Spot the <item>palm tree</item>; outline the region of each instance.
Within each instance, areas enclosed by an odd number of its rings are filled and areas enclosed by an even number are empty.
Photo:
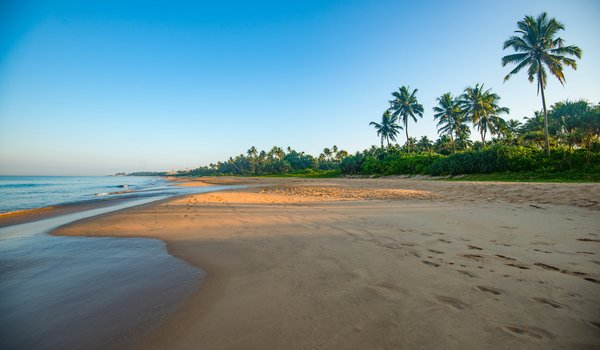
[[[476,84],[475,87],[467,87],[461,97],[461,105],[464,113],[478,130],[482,139],[482,143],[485,147],[485,138],[488,131],[492,134],[497,134],[504,121],[498,114],[508,113],[510,109],[497,105],[500,98],[497,94],[491,92],[491,89],[484,90],[484,84]]]
[[[248,159],[250,163],[251,168],[251,172],[254,174],[256,172],[257,158],[258,152],[255,146],[252,146],[251,148],[247,150]]]
[[[392,116],[402,121],[406,133],[407,143],[409,138],[408,131],[408,122],[410,117],[415,123],[417,121],[416,115],[422,118],[424,110],[422,105],[418,103],[416,96],[418,90],[414,89],[411,94],[408,87],[402,85],[397,92],[393,92],[392,95],[395,99],[390,101]],[[410,145],[407,144],[409,154],[410,152]]]
[[[554,18],[548,18],[547,13],[543,12],[535,19],[531,16],[525,16],[523,20],[516,23],[519,29],[515,31],[520,36],[513,36],[504,42],[503,49],[512,47],[516,53],[502,57],[502,66],[512,63],[517,65],[504,79],[505,81],[525,67],[528,66],[528,78],[530,82],[537,78],[538,93],[541,92],[544,116],[545,147],[548,157],[550,154],[548,128],[548,116],[544,91],[547,81],[546,67],[564,86],[565,78],[563,72],[563,65],[569,66],[576,70],[577,66],[576,60],[566,56],[574,56],[580,59],[583,51],[575,45],[564,46],[564,40],[559,37],[555,38],[558,32],[565,29],[563,24],[559,22]]]
[[[416,138],[412,137],[409,137],[406,142],[405,147],[407,148],[407,152],[411,153],[410,152],[410,149],[413,148],[413,149],[416,147],[417,143],[418,142]]]
[[[446,154],[446,155],[451,153],[450,150],[453,146],[450,137],[447,135],[442,135],[437,139],[434,144],[434,149],[436,153],[441,154]]]
[[[275,146],[268,152],[278,159],[279,160],[281,160],[284,158],[285,154],[284,150],[280,147]]]
[[[434,119],[438,119],[438,134],[445,134],[449,136],[453,146],[453,152],[456,153],[456,146],[453,135],[456,135],[457,139],[462,129],[468,128],[464,122],[464,114],[460,106],[460,100],[452,97],[451,93],[446,93],[436,99],[438,106],[433,107],[434,115]]]
[[[325,155],[325,159],[328,161],[330,160],[331,156],[332,153],[330,149],[326,147],[326,148],[323,149],[323,154]]]
[[[523,124],[519,121],[514,119],[509,119],[506,123],[506,131],[504,135],[507,141],[513,144],[515,143],[516,138],[520,131]]]
[[[348,152],[345,150],[339,150],[336,154],[335,158],[336,158],[337,161],[341,161],[346,157],[348,156]]]
[[[426,136],[422,136],[417,143],[417,147],[423,152],[431,153],[432,152],[433,144],[431,140]]]
[[[391,115],[391,111],[387,110],[383,114],[381,123],[372,122],[368,125],[373,125],[377,131],[377,135],[381,137],[381,148],[384,147],[383,143],[384,139],[387,140],[388,147],[390,144],[390,140],[395,141],[399,131],[403,128],[396,123],[397,119]]]
[[[583,134],[582,122],[594,107],[588,102],[584,100],[572,101],[566,100],[554,104],[551,108],[549,122],[553,120],[554,128],[552,129],[557,129],[557,134],[562,137],[569,147],[570,151],[575,143],[579,143],[582,139]],[[554,130],[550,129],[550,133]]]

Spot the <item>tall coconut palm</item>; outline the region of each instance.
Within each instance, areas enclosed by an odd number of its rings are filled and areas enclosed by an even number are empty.
[[[330,161],[332,156],[332,152],[330,148],[326,147],[323,149],[323,153],[325,157],[326,162],[327,161]]]
[[[397,118],[392,116],[391,112],[387,109],[383,114],[381,123],[372,122],[368,125],[374,126],[377,132],[377,135],[381,137],[381,148],[385,147],[384,146],[384,140],[387,140],[387,145],[390,146],[390,140],[395,141],[399,131],[403,128],[396,123]]]
[[[519,121],[514,119],[511,119],[506,122],[506,130],[504,135],[507,141],[508,142],[514,144],[516,139],[520,132],[522,125],[523,124]]]
[[[402,121],[406,134],[407,142],[409,138],[408,129],[408,122],[411,118],[414,122],[418,122],[416,116],[422,117],[424,112],[423,107],[418,101],[416,97],[417,89],[415,89],[411,92],[409,91],[409,87],[401,86],[398,91],[391,93],[394,99],[390,101],[391,106],[390,109],[392,116]],[[408,152],[410,153],[410,145],[407,143]]]
[[[464,114],[461,108],[459,99],[452,97],[451,93],[446,93],[436,99],[438,106],[433,107],[434,115],[434,119],[438,119],[438,134],[445,134],[449,136],[453,146],[453,152],[456,152],[456,145],[454,136],[458,137],[462,129],[468,126],[464,123]]]
[[[497,105],[500,98],[497,94],[491,92],[491,89],[484,90],[484,84],[476,84],[475,87],[467,87],[462,95],[460,104],[465,115],[473,124],[477,128],[480,133],[483,145],[485,145],[485,138],[488,132],[491,134],[496,134],[504,121],[499,115],[504,113],[508,113],[510,109]]]
[[[417,143],[417,147],[422,151],[420,152],[432,153],[433,149],[433,142],[426,136],[422,136]]]
[[[566,56],[574,56],[581,59],[582,51],[579,47],[573,45],[565,46],[562,38],[556,36],[558,32],[565,29],[564,25],[555,19],[550,17],[544,12],[535,19],[531,16],[525,16],[523,20],[516,23],[519,29],[514,32],[519,34],[511,37],[504,42],[503,49],[512,47],[516,53],[502,57],[502,67],[510,63],[518,65],[504,78],[505,81],[525,67],[528,67],[528,78],[531,83],[537,78],[538,95],[541,91],[544,116],[545,149],[548,155],[550,154],[548,130],[548,116],[544,91],[547,81],[546,67],[564,86],[565,79],[563,71],[563,65],[569,66],[576,70],[577,66],[576,60]]]

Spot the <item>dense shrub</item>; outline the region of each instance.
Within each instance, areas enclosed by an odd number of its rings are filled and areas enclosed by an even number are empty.
[[[534,171],[548,173],[570,171],[591,172],[600,171],[600,152],[590,153],[585,150],[569,150],[565,148],[554,148],[549,159],[542,149],[519,146],[510,146],[499,144],[477,150],[465,151],[447,156],[429,153],[409,154],[395,148],[380,149],[371,149],[344,158],[340,164],[340,169],[343,174],[382,175],[414,175],[418,174],[439,175],[451,175],[485,173]]]
[[[451,175],[481,173],[533,171],[550,172],[570,171],[574,170],[585,171],[593,171],[600,165],[600,158],[598,153],[587,155],[585,150],[568,151],[562,148],[557,148],[552,151],[550,159],[543,150],[519,146],[510,146],[496,145],[477,151],[471,151],[459,153],[438,159],[429,168],[429,175]]]
[[[374,147],[352,155],[347,155],[338,158],[318,159],[302,152],[289,150],[278,157],[275,151],[261,153],[257,156],[240,155],[227,161],[181,173],[177,175],[287,175],[313,177],[331,177],[339,174],[386,175],[411,175],[424,174],[437,176],[446,175],[533,172],[540,174],[600,174],[600,152],[595,149],[575,149],[566,146],[553,148],[549,158],[541,148],[498,144],[448,155],[433,153],[421,153],[409,154],[401,147],[393,145],[385,148]]]
[[[360,172],[362,174],[379,174],[383,175],[406,174],[427,174],[429,168],[434,161],[444,156],[433,154],[423,154],[409,155],[396,152],[393,152],[382,157],[370,156],[365,159],[362,165]]]
[[[357,152],[355,155],[350,155],[342,159],[340,165],[340,169],[342,173],[352,175],[360,173],[365,159],[365,156],[362,154]]]

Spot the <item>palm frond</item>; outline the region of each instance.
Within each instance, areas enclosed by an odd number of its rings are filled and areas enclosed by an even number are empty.
[[[582,51],[579,47],[572,45],[568,46],[564,46],[558,47],[554,49],[548,50],[549,53],[556,55],[570,55],[575,56],[579,59],[581,59],[582,55]]]
[[[516,74],[522,69],[526,66],[531,64],[531,58],[527,58],[521,62],[510,72],[505,76],[504,81],[508,80],[510,77],[511,76]]]
[[[506,66],[509,63],[518,63],[530,57],[530,53],[515,53],[517,54],[513,54],[502,57],[501,62],[502,62],[502,66]]]
[[[514,36],[513,36],[506,40],[503,45],[503,49],[507,49],[507,48],[511,47],[517,52],[527,52],[531,50],[531,45],[525,41],[522,37]]]

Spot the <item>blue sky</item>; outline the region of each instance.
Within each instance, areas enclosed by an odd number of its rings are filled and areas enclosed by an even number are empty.
[[[567,83],[563,88],[555,79],[548,84],[547,99],[550,104],[560,100],[585,98],[596,103],[600,102],[600,22],[595,18],[600,11],[599,1],[309,1],[193,1],[187,2],[119,1],[9,1],[0,2],[0,174],[64,174],[81,175],[108,174],[124,171],[180,169],[205,165],[246,151],[251,145],[263,150],[278,145],[317,154],[325,147],[335,145],[354,153],[379,142],[368,122],[379,120],[393,91],[404,85],[419,89],[417,95],[426,110],[423,119],[409,126],[410,136],[438,138],[431,110],[437,97],[448,91],[459,95],[466,86],[483,83],[501,96],[501,105],[511,108],[510,118],[521,119],[542,107],[536,90],[523,73],[503,84],[508,68],[501,68],[502,45],[524,15],[537,15],[544,10],[567,25],[561,36],[584,50],[578,71],[566,70]]]

